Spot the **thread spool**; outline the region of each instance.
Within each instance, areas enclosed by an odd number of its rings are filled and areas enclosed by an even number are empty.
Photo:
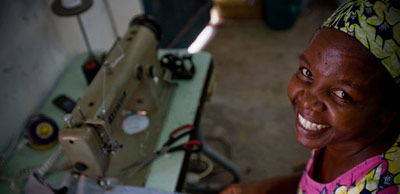
[[[55,145],[57,141],[59,128],[58,127],[54,120],[42,114],[38,114],[33,116],[29,118],[26,128],[29,140],[29,145],[33,148],[39,150],[45,150],[49,149]]]

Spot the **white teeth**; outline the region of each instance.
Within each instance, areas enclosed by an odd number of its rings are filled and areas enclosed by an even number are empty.
[[[327,128],[330,126],[328,125],[322,125],[314,123],[305,119],[299,114],[298,113],[298,118],[299,122],[304,128],[308,130],[317,131],[322,129]]]
[[[311,126],[311,128],[318,129],[317,124],[313,123]]]
[[[305,126],[307,129],[311,128],[312,123],[308,121],[306,121]]]

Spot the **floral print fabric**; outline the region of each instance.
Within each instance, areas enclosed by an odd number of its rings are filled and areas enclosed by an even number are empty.
[[[299,184],[298,194],[393,194],[400,193],[400,136],[392,147],[383,154],[371,158],[361,163],[335,179],[335,180],[329,183],[323,184],[314,181],[311,177],[313,173],[314,162],[320,150],[314,150],[313,155],[308,164]]]
[[[331,17],[326,20],[322,27],[334,28],[342,31],[357,39],[373,54],[379,59],[389,72],[398,84],[400,81],[400,37],[399,33],[400,27],[400,0],[347,0],[335,11]]]

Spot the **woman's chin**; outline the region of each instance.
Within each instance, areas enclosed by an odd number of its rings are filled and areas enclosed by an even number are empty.
[[[327,130],[324,130],[314,131],[306,129],[297,122],[296,121],[295,128],[295,134],[297,142],[304,147],[312,149],[316,149],[324,147],[328,143],[326,140],[326,138],[324,138],[327,133]]]

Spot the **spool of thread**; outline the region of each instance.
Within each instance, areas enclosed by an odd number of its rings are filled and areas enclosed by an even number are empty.
[[[30,117],[26,126],[26,128],[29,140],[29,145],[33,148],[39,150],[45,150],[49,149],[55,145],[58,137],[58,133],[59,129],[55,121],[48,117],[42,114],[37,114],[39,115],[34,115]]]
[[[64,8],[68,9],[72,9],[82,6],[82,0],[61,0],[61,4]]]
[[[93,2],[93,0],[53,0],[53,2],[51,6],[52,10],[56,15],[63,16],[78,16],[87,10],[92,6]]]

